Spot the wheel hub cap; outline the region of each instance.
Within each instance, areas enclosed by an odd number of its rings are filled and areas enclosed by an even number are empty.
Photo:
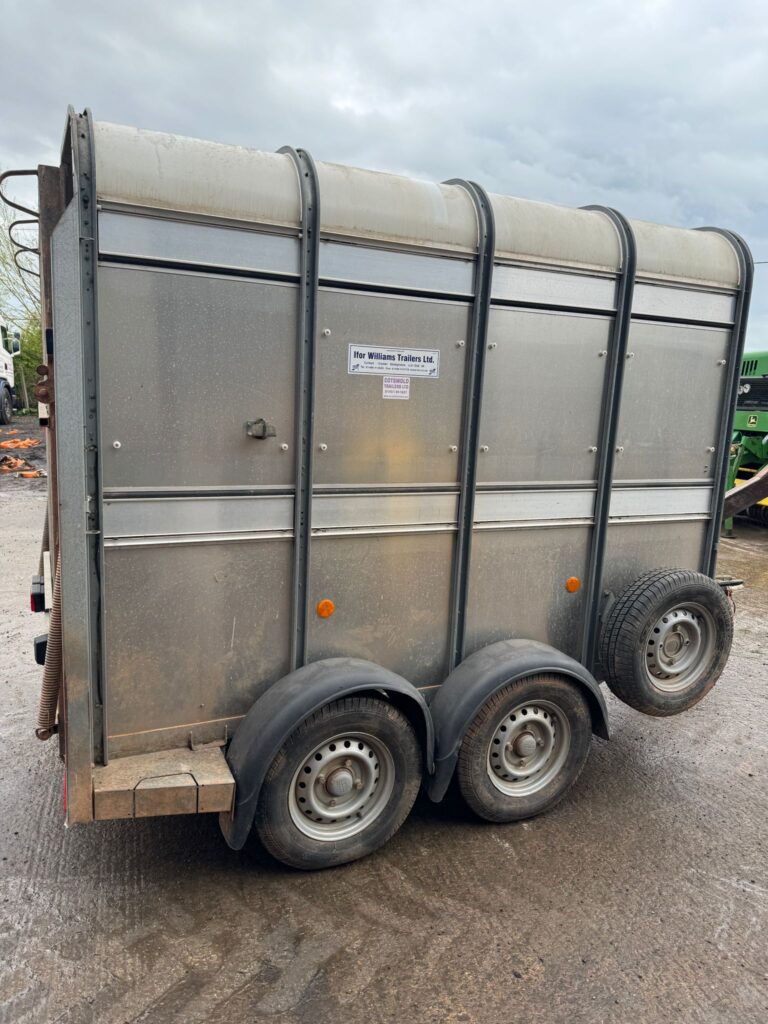
[[[500,721],[491,740],[488,755],[488,775],[495,787],[507,795],[526,796],[536,792],[548,784],[564,764],[570,745],[570,729],[567,718],[560,708],[548,701],[518,705]]]
[[[343,734],[332,737],[315,747],[302,762],[292,780],[288,799],[289,811],[294,824],[306,835],[318,840],[332,842],[351,837],[368,827],[384,809],[394,788],[395,776],[393,757],[387,747],[379,738],[364,734]]]
[[[646,642],[646,670],[651,683],[659,689],[669,692],[684,689],[695,678],[712,651],[715,633],[714,623],[709,612],[703,607],[691,604],[678,606],[668,610],[655,622],[648,634]]]
[[[329,794],[334,797],[340,797],[348,795],[352,791],[355,782],[355,778],[351,771],[345,768],[341,768],[336,770],[331,774],[326,783],[326,788]]]
[[[519,757],[524,758],[530,757],[536,752],[537,744],[536,736],[531,732],[526,731],[519,734],[514,742],[513,747],[514,751]]]

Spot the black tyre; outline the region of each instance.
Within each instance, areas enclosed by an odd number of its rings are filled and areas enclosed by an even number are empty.
[[[292,867],[309,870],[339,865],[362,858],[382,846],[400,827],[413,805],[421,783],[422,752],[412,724],[397,708],[385,701],[367,697],[352,697],[333,702],[312,715],[297,728],[273,761],[262,789],[254,824],[261,842],[276,859]]]
[[[13,402],[10,390],[4,386],[0,386],[0,424],[5,425],[12,423],[13,413]]]
[[[693,706],[710,691],[721,674],[730,652],[733,630],[731,605],[722,588],[708,576],[690,570],[658,569],[640,576],[622,593],[609,613],[602,633],[600,658],[609,687],[620,700],[639,711],[652,716],[674,715]]]
[[[768,506],[758,504],[754,504],[747,509],[746,514],[750,520],[760,525],[768,527]]]
[[[592,723],[587,701],[578,686],[558,676],[538,675],[511,683],[495,694],[484,704],[462,741],[457,771],[460,790],[469,807],[482,818],[496,822],[508,822],[532,817],[554,806],[576,781],[586,761],[591,743]]]

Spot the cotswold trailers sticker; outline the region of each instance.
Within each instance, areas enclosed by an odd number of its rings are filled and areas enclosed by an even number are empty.
[[[410,396],[410,377],[401,376],[383,376],[383,389],[382,394],[384,399],[391,399],[408,400]]]
[[[350,344],[348,358],[348,374],[357,374],[435,378],[439,378],[439,350],[413,349],[386,347],[372,347]]]

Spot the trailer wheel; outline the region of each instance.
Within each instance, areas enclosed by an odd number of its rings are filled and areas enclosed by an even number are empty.
[[[348,697],[323,707],[303,722],[283,746],[270,767],[263,786],[255,818],[255,827],[263,845],[280,862],[299,869],[318,869],[338,865],[364,857],[382,846],[400,827],[412,807],[421,783],[421,749],[413,726],[399,710],[386,701],[367,697]]]
[[[0,386],[0,424],[5,425],[12,423],[13,413],[13,403],[11,394],[9,390],[6,386]]]
[[[589,707],[580,687],[557,676],[537,675],[513,682],[490,697],[483,706],[465,735],[459,754],[458,781],[463,798],[476,814],[489,821],[506,822],[532,817],[554,806],[575,782],[585,764],[591,741],[592,725]]]
[[[661,569],[646,573],[631,584],[618,599],[606,621],[601,640],[601,660],[609,687],[620,700],[639,711],[652,716],[669,716],[691,708],[712,689],[722,672],[730,652],[733,630],[731,606],[722,588],[708,576],[693,571]]]

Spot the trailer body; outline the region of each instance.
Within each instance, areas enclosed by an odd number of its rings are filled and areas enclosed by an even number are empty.
[[[55,411],[51,427],[63,635],[63,687],[59,704],[70,821],[208,809],[230,815],[243,761],[223,754],[253,708],[279,685],[270,719],[251,730],[261,738],[295,695],[308,716],[307,693],[324,678],[366,678],[366,693],[385,692],[406,709],[424,742],[427,776],[448,725],[438,722],[435,749],[429,706],[444,680],[485,651],[524,643],[532,665],[555,664],[588,692],[595,730],[605,732],[597,647],[606,603],[645,571],[667,565],[714,575],[733,407],[748,300],[750,264],[747,248],[729,232],[651,226],[602,208],[572,209],[488,194],[468,181],[435,184],[313,161],[302,151],[261,152],[95,122],[87,114],[70,115],[60,171],[62,202],[50,240]]]

